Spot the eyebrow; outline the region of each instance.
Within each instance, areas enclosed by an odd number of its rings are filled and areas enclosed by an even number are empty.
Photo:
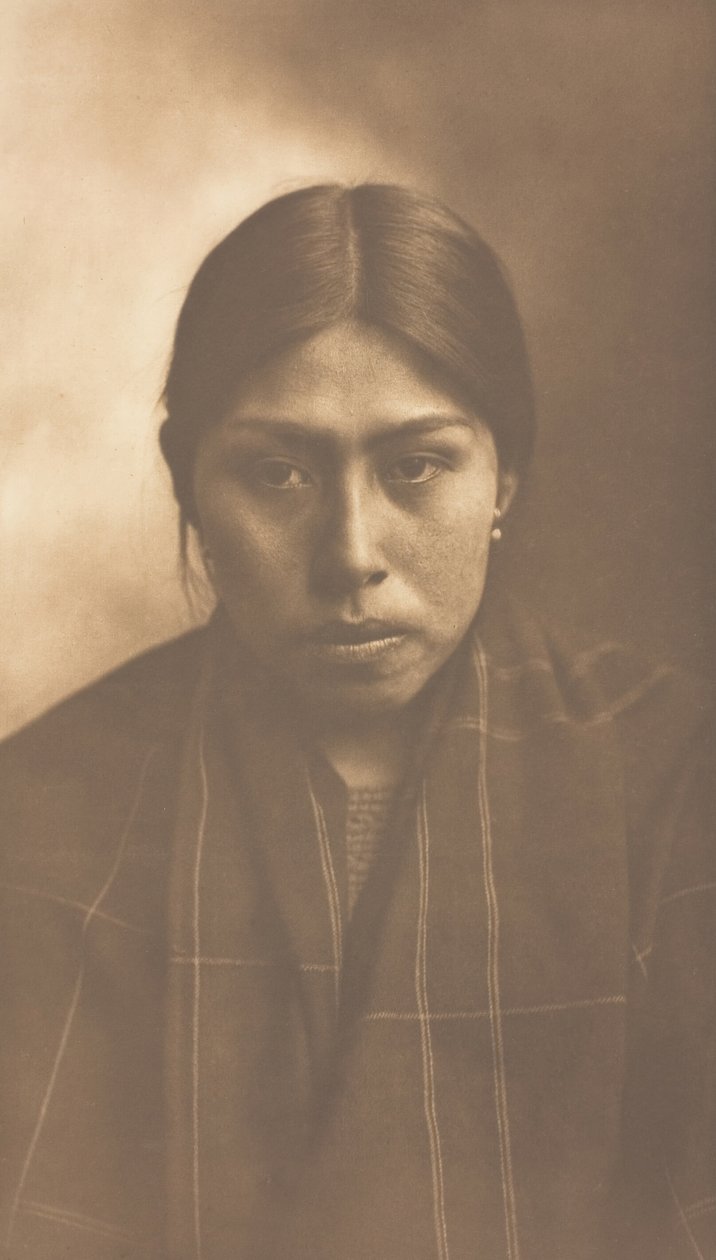
[[[399,422],[378,426],[368,434],[368,442],[372,446],[391,439],[420,435],[457,427],[465,428],[474,433],[478,418],[471,420],[464,413],[429,413]],[[318,444],[333,441],[337,435],[335,429],[325,429],[286,418],[248,415],[244,417],[237,417],[230,422],[231,431],[251,430],[283,439],[298,439],[310,444]]]

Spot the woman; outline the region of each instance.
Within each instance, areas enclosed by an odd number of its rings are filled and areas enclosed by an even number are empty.
[[[2,764],[10,1010],[5,1073],[9,1092],[4,1184],[8,1257],[169,1257],[173,1260],[428,1260],[715,1256],[713,911],[716,865],[706,812],[707,714],[702,691],[665,669],[646,669],[609,643],[575,658],[501,593],[491,557],[533,447],[533,402],[520,322],[499,262],[473,230],[437,204],[398,187],[314,187],[276,199],[245,221],[208,256],[191,285],[178,323],[161,437],[180,509],[183,547],[194,530],[218,601],[209,626],[146,654],[70,699],[8,742]]]

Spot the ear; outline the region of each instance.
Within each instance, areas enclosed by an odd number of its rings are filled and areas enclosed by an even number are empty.
[[[513,469],[502,469],[498,475],[498,481],[496,505],[500,512],[502,519],[506,516],[509,510],[519,485],[519,476]]]

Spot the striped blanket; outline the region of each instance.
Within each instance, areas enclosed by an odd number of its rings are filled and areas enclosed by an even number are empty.
[[[716,1257],[716,855],[706,789],[712,785],[703,693],[668,669],[645,670],[613,645],[570,657],[531,619],[497,604],[483,609],[474,632],[434,687],[419,747],[379,857],[349,916],[344,803],[278,696],[241,662],[222,621],[141,658],[75,697],[10,741],[0,755],[0,793],[6,854],[2,877],[5,1034],[0,1069],[5,1093],[1,1204],[9,1260],[120,1260],[658,1260]]]

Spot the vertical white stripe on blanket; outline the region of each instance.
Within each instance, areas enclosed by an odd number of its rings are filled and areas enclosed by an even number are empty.
[[[335,969],[335,998],[337,1008],[340,1000],[340,990],[342,975],[342,926],[339,893],[324,814],[309,780],[308,786],[315,821],[323,878],[327,896],[332,939],[333,957]]]
[[[475,647],[475,656],[479,685],[480,706],[479,761],[479,777],[478,788],[483,857],[483,875],[488,915],[488,989],[493,1058],[493,1072],[499,1143],[508,1260],[519,1260],[519,1246],[510,1136],[499,983],[499,910],[493,868],[491,822],[488,797],[486,755],[488,723],[488,688],[486,663],[482,648],[478,641]]]
[[[192,1154],[192,1177],[195,1250],[196,1260],[201,1260],[202,1251],[201,1230],[199,1108],[200,1049],[199,1026],[200,1022],[201,966],[200,880],[208,810],[208,785],[205,754],[205,733],[203,722],[199,734],[199,769],[201,793],[193,881],[193,950],[194,956],[193,979],[192,1054],[192,1125],[193,1131]]]
[[[708,1260],[703,1254],[694,1235],[677,1193],[671,1177],[667,1163],[664,1161],[664,1168],[665,1178],[672,1198],[675,1204],[679,1217],[680,1224],[682,1225],[688,1239],[694,1255],[698,1260]]]
[[[444,1181],[441,1147],[435,1097],[434,1069],[427,985],[427,923],[429,888],[429,831],[427,815],[425,782],[423,781],[419,806],[417,831],[420,881],[415,975],[416,997],[419,1015],[422,1055],[424,1108],[430,1147],[434,1215],[436,1234],[438,1260],[449,1260],[445,1206]]]
[[[45,1121],[79,1004],[84,979],[86,958],[84,950],[88,929],[108,894],[119,871],[135,819],[141,802],[149,766],[159,746],[152,745],[148,751],[141,766],[135,795],[119,841],[113,863],[104,883],[91,904],[83,921],[81,932],[82,956],[50,1076],[20,1176],[11,1211],[6,1243],[9,1248],[20,1203],[29,1172]]]

